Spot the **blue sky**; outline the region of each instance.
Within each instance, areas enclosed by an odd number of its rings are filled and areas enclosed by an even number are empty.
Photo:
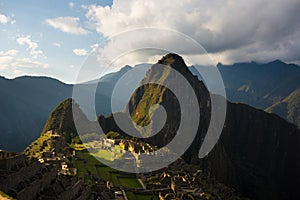
[[[181,49],[181,55],[191,64],[221,63],[226,64],[255,61],[260,62],[268,62],[279,59],[289,63],[300,64],[300,21],[300,0],[252,0],[227,0],[190,0],[186,1],[178,0],[143,0],[85,0],[73,1],[57,0],[47,1],[29,0],[25,1],[17,0],[0,0],[0,75],[10,78],[24,75],[43,76],[50,76],[68,83],[74,83],[81,67],[92,51],[99,54],[97,58],[107,58],[112,61],[127,50],[141,47],[164,46],[166,50],[173,49]],[[106,72],[117,70],[126,64],[133,65],[146,62],[154,62],[161,56],[161,51],[147,51],[128,54],[119,59],[116,65]],[[201,45],[205,51],[205,55],[197,49],[193,49],[183,40],[178,40],[178,37],[163,30],[171,30],[183,34],[188,38],[191,38]],[[156,28],[156,32],[144,30],[145,28]],[[143,31],[136,31],[129,34],[123,34],[137,29],[144,29]],[[103,43],[97,48],[95,52],[95,44]]]
[[[13,59],[20,59],[19,65],[23,59],[28,59],[28,62],[36,62],[47,65],[47,67],[6,66],[0,67],[0,75],[10,78],[26,74],[31,75],[42,75],[54,77],[67,82],[74,82],[75,73],[88,55],[77,56],[73,51],[75,49],[85,49],[88,54],[91,50],[91,46],[101,41],[102,35],[89,28],[84,24],[86,9],[82,8],[83,5],[89,5],[93,4],[100,5],[111,5],[112,1],[101,1],[83,0],[74,2],[62,0],[50,1],[43,1],[35,0],[25,1],[7,0],[5,1],[0,1],[0,14],[4,15],[10,20],[6,23],[0,23],[0,52],[4,54],[11,50],[16,50],[17,52]],[[48,19],[54,19],[58,17],[72,17],[79,18],[78,24],[88,33],[79,34],[68,33],[52,27],[45,21]],[[42,54],[36,56],[30,52],[26,44],[21,45],[17,42],[19,38],[25,38],[29,36],[31,42],[38,44],[37,45],[36,51],[42,51]]]

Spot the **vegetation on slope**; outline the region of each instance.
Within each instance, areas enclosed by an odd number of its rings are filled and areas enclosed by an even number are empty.
[[[267,112],[275,113],[282,117],[283,118],[287,119],[290,122],[297,125],[299,129],[300,127],[300,89],[297,89],[289,95],[289,96],[278,102],[266,109]]]

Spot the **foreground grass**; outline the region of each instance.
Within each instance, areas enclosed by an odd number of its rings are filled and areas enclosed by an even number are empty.
[[[118,187],[122,186],[130,188],[142,188],[141,184],[139,183],[134,174],[130,174],[119,172],[116,170],[104,165],[98,160],[88,152],[80,151],[76,151],[76,158],[78,159],[74,159],[73,164],[77,169],[78,178],[79,177],[83,179],[85,183],[91,183],[90,174],[94,175],[100,178],[111,182],[114,186]]]
[[[118,178],[120,185],[126,186],[130,188],[142,188],[141,184],[139,183],[137,179],[131,178],[133,179],[128,178],[124,178],[120,177]]]
[[[126,195],[128,199],[129,200],[159,200],[159,197],[155,195],[154,196],[150,195],[138,194],[136,194],[132,192],[128,191],[127,193],[126,191]]]

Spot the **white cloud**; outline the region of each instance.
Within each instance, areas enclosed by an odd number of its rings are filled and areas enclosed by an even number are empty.
[[[14,67],[27,68],[48,68],[49,66],[47,63],[43,63],[38,61],[34,61],[28,58],[16,58],[9,56],[0,56],[0,66],[2,66],[4,68]]]
[[[13,56],[17,55],[18,51],[14,49],[12,49],[5,52],[6,51],[0,51],[0,56]]]
[[[0,70],[4,70],[8,68],[6,66],[2,66],[0,62]]]
[[[80,26],[80,19],[75,17],[57,17],[59,18],[47,19],[46,22],[47,24],[54,28],[59,30],[63,32],[77,35],[81,35],[88,34],[89,32]]]
[[[25,68],[48,68],[49,66],[48,64],[37,61],[34,61],[28,58],[23,58],[19,59],[13,60],[15,61],[11,63],[11,66]]]
[[[20,70],[15,69],[14,71],[13,69],[13,73],[18,76],[22,75],[20,74],[25,74]]]
[[[0,63],[1,69],[7,69],[7,67],[8,67],[10,63],[14,61],[14,58],[10,56],[0,56]]]
[[[74,8],[75,4],[74,2],[69,2],[69,6],[71,9]]]
[[[98,51],[96,50],[99,48],[99,44],[96,43],[90,46],[90,47],[92,50],[92,52]]]
[[[17,38],[17,43],[23,46],[27,46],[27,51],[29,51],[31,55],[35,58],[37,58],[39,56],[43,56],[43,51],[38,49],[38,45],[37,43],[32,41],[30,35],[26,35],[28,36],[22,36]]]
[[[61,47],[61,44],[56,42],[55,41],[52,45],[56,47]]]
[[[300,32],[300,13],[298,9],[300,6],[300,0],[288,0],[284,1],[278,0],[271,1],[263,0],[252,0],[230,1],[216,0],[209,1],[189,0],[185,1],[177,0],[167,0],[163,1],[157,0],[148,1],[130,0],[125,1],[121,0],[114,0],[112,6],[95,6],[97,5],[84,6],[87,10],[86,16],[91,24],[90,27],[94,27],[96,31],[102,34],[106,37],[111,37],[122,32],[139,28],[152,27],[156,27],[175,30],[185,34],[193,38],[202,45],[213,59],[222,59],[215,62],[233,62],[241,60],[256,60],[269,61],[273,59],[282,59],[287,61],[300,59],[300,55],[294,52],[299,52],[300,48],[299,38]],[[104,52],[107,56],[115,52],[115,47],[122,49],[129,46],[134,48],[143,44],[145,47],[155,43],[163,43],[171,49],[178,48],[184,49],[184,54],[189,55],[198,54],[197,49],[191,49],[187,46],[183,46],[185,41],[179,41],[167,34],[151,34],[141,35],[133,35],[125,39],[108,43],[105,48]]]
[[[9,63],[13,62],[14,60],[14,56],[16,56],[18,52],[17,50],[11,49],[12,50],[4,51],[0,51],[0,70],[8,69],[7,68]]]
[[[0,14],[0,24],[7,24],[8,23],[13,24],[17,21],[11,19],[11,18],[3,14]]]
[[[32,60],[29,58],[17,58],[18,51],[13,49],[12,49],[5,52],[6,51],[1,51],[0,54],[0,68],[1,70],[11,68],[15,69],[20,68],[47,68],[50,66],[46,63]]]
[[[74,49],[73,52],[74,54],[80,56],[84,56],[88,54],[87,50],[83,49]]]

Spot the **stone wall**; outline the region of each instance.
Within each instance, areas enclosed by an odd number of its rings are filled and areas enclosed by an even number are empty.
[[[25,166],[26,164],[26,157],[22,154],[16,155],[13,153],[8,153],[6,154],[0,154],[1,155],[0,162],[0,169],[5,170],[12,171],[16,171],[20,168]]]
[[[58,172],[54,169],[52,169],[52,170],[44,174],[44,176],[40,179],[35,180],[35,181],[18,193],[17,198],[19,200],[24,200],[33,199],[45,188],[51,185],[51,182],[56,179],[57,173]]]
[[[82,181],[80,180],[78,181],[77,182],[77,183],[69,188],[64,193],[59,196],[59,199],[64,200],[75,199],[76,196],[80,194],[80,191],[84,189],[84,186]]]

